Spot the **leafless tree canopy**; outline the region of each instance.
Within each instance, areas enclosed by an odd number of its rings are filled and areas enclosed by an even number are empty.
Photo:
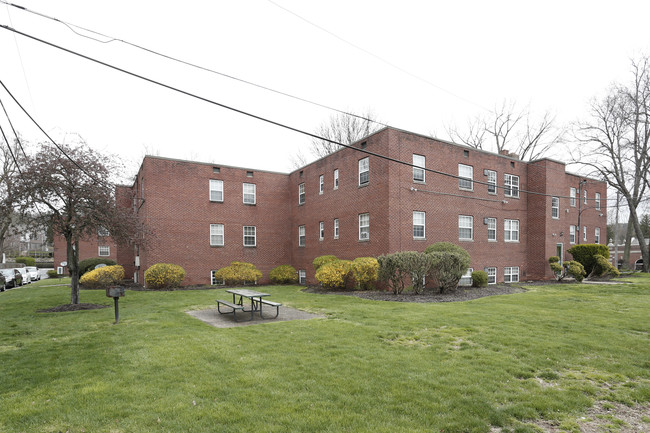
[[[628,85],[619,84],[613,85],[603,99],[593,101],[590,108],[590,120],[578,124],[575,135],[580,144],[573,152],[573,160],[589,168],[603,179],[627,201],[630,215],[629,220],[639,241],[644,263],[644,271],[647,272],[650,259],[640,224],[637,208],[644,198],[649,186],[650,157],[649,153],[650,133],[650,61],[647,56],[632,62],[632,80]]]
[[[13,224],[17,221],[16,217],[19,212],[19,208],[22,202],[16,191],[16,185],[19,174],[18,166],[22,165],[25,161],[25,157],[17,141],[9,145],[0,137],[0,261],[4,252],[5,240],[11,233]]]
[[[528,109],[518,109],[514,102],[508,103],[504,101],[500,106],[496,106],[490,114],[479,116],[469,120],[465,128],[461,129],[455,126],[448,127],[447,131],[452,140],[476,148],[501,153],[505,151],[516,155],[523,160],[534,160],[542,157],[548,152],[550,148],[561,140],[563,132],[555,126],[555,116],[548,111],[538,118],[532,116]]]

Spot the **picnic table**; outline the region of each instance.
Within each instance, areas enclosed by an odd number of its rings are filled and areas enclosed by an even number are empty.
[[[218,312],[221,314],[233,314],[234,321],[237,321],[237,311],[245,312],[246,313],[250,312],[250,317],[248,321],[253,320],[255,312],[259,312],[259,314],[262,319],[266,319],[262,313],[262,307],[265,305],[276,308],[276,314],[272,317],[268,317],[269,319],[278,317],[281,304],[276,302],[270,301],[262,298],[270,296],[270,294],[248,289],[230,289],[225,291],[232,294],[232,302],[221,300],[217,300],[218,306]],[[250,301],[250,309],[246,311],[244,304],[244,298],[249,299]],[[221,311],[222,305],[229,308],[231,310]]]

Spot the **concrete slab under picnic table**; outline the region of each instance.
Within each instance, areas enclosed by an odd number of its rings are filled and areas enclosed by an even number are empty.
[[[281,305],[278,317],[273,319],[262,319],[257,311],[253,314],[253,320],[247,320],[250,316],[249,312],[237,312],[239,322],[235,322],[233,314],[220,314],[216,308],[199,310],[187,311],[188,314],[202,321],[218,328],[224,328],[271,323],[282,321],[299,320],[304,320],[316,318],[325,318],[325,315],[314,314]],[[275,313],[275,308],[271,308],[263,315],[271,315],[271,318]]]

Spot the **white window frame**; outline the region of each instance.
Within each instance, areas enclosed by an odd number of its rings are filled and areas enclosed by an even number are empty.
[[[106,257],[110,256],[110,246],[98,246],[98,256],[101,257]]]
[[[595,229],[595,244],[600,244],[600,229],[601,228],[597,227]]]
[[[358,161],[359,168],[358,175],[359,186],[367,185],[369,182],[369,156]]]
[[[324,233],[325,230],[324,225],[325,225],[323,221],[322,220],[319,224],[319,240],[322,241],[323,241],[325,236]]]
[[[585,225],[583,225],[583,241],[587,242],[587,226]]]
[[[243,203],[252,205],[256,204],[256,184],[248,183],[243,183]],[[251,199],[251,195],[252,197],[252,202]],[[252,186],[252,190],[251,192],[251,188]],[[247,190],[248,187],[248,192]],[[248,196],[248,201],[247,199]]]
[[[488,235],[487,237],[488,241],[493,242],[497,242],[497,218],[489,217],[487,219],[487,223]]]
[[[586,189],[584,189],[584,202],[583,202],[586,206],[588,203],[588,193]]]
[[[225,228],[224,224],[210,224],[210,246],[225,246]],[[218,241],[220,236],[220,242]]]
[[[359,215],[359,241],[369,241],[369,234],[370,220],[369,213],[363,213]]]
[[[413,239],[421,240],[426,238],[426,212],[420,211],[413,211]],[[420,228],[422,235],[417,235],[415,230]],[[419,233],[420,230],[417,230]]]
[[[306,234],[305,225],[301,225],[298,227],[299,235],[299,247],[304,247],[306,244]]]
[[[570,244],[575,244],[576,242],[576,226],[574,225],[570,225],[569,236]]]
[[[473,268],[468,268],[467,272],[463,275],[459,281],[458,285],[461,286],[470,286],[474,283],[473,282],[472,278]]]
[[[306,270],[300,270],[298,271],[299,277],[299,284],[302,285],[306,285]]]
[[[504,267],[504,282],[506,283],[510,283],[519,282],[519,268],[518,266],[516,267]]]
[[[597,210],[601,210],[601,197],[600,193],[595,193],[595,209]]]
[[[424,183],[426,179],[425,175],[426,159],[425,155],[413,154],[412,158],[412,162],[414,166],[413,169],[413,182]]]
[[[299,205],[301,205],[305,203],[305,184],[304,182],[299,184]]]
[[[319,195],[322,195],[324,192],[324,175],[320,175],[319,180]]]
[[[493,170],[486,170],[487,174],[488,192],[490,194],[497,194],[497,172]]]
[[[506,197],[519,198],[519,176],[510,174],[504,174],[504,193]]]
[[[559,219],[560,215],[560,201],[559,197],[551,197],[551,201],[552,217],[554,219]]]
[[[339,170],[337,169],[335,169],[333,173],[334,177],[334,184],[333,189],[336,190],[338,189],[339,185]]]
[[[504,242],[519,242],[520,238],[519,236],[520,232],[520,221],[513,219],[504,219]]]
[[[246,247],[256,247],[256,226],[243,226],[243,246]],[[253,244],[248,244],[246,243],[246,239],[252,237],[253,239]],[[247,232],[247,228],[248,230],[248,235]],[[251,232],[251,228],[252,230],[252,235]]]
[[[339,219],[337,218],[335,219],[334,220],[334,232],[333,230],[334,235],[334,239],[339,239]]]
[[[497,278],[496,280],[497,272],[497,268],[495,267],[485,267],[484,270],[487,273],[488,277],[488,285],[493,285],[497,283]]]
[[[215,277],[215,273],[219,270],[211,270],[210,273],[210,279],[211,285],[225,285],[225,281],[223,279],[219,280],[218,281]]]
[[[473,166],[468,165],[464,164],[458,164],[459,188],[461,190],[473,191]]]
[[[458,220],[459,236],[459,240],[468,241],[473,241],[473,216],[463,215],[459,215]],[[467,231],[465,230],[469,230],[469,237],[465,236],[462,236],[463,231]]]
[[[572,207],[576,207],[577,202],[577,198],[576,196],[577,192],[575,187],[570,187],[570,206]]]
[[[213,202],[224,202],[224,184],[223,180],[210,179],[209,184],[209,200]],[[215,197],[213,199],[213,193],[215,193]],[[220,193],[220,199],[218,194]]]

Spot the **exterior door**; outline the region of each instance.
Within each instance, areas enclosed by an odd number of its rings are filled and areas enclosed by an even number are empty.
[[[562,243],[558,243],[556,246],[556,254],[560,259],[559,264],[560,262],[560,266],[563,262],[563,245]]]

